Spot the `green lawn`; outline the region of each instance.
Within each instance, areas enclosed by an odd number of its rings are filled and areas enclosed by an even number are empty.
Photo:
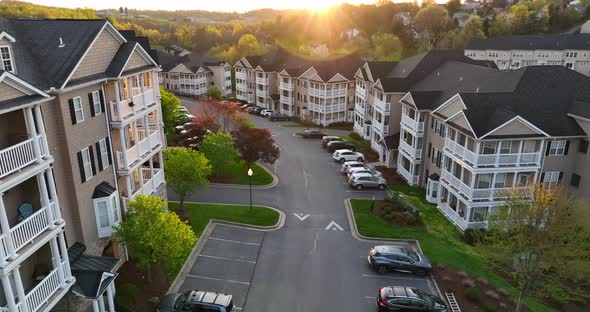
[[[242,161],[237,161],[232,164],[227,166],[224,169],[223,175],[230,176],[231,180],[230,184],[249,185],[249,178],[247,174],[248,169],[246,163]],[[273,178],[271,174],[261,166],[255,163],[252,167],[253,172],[252,181],[252,185],[267,185],[273,182]]]
[[[193,230],[199,238],[203,231],[211,219],[221,220],[241,223],[250,225],[267,226],[275,225],[278,221],[279,217],[279,213],[272,209],[258,206],[254,206],[251,213],[249,205],[227,205],[215,204],[193,203],[185,203],[184,205],[187,211],[187,217],[190,219]],[[179,203],[175,202],[169,202],[169,208],[173,210],[178,208]]]
[[[356,146],[357,151],[360,151],[367,148],[370,148],[370,143],[366,141],[362,140],[357,140],[348,135],[340,135],[339,137],[346,141],[347,141],[351,143]]]
[[[495,286],[508,290],[514,297],[518,292],[506,281],[487,268],[485,261],[475,248],[461,241],[461,233],[437,210],[436,206],[426,202],[424,198],[424,191],[419,188],[395,185],[389,187],[395,191],[403,193],[405,198],[408,203],[420,209],[425,224],[424,228],[409,228],[392,226],[370,212],[371,200],[352,199],[351,203],[359,233],[364,236],[373,237],[403,239],[417,239],[426,256],[435,264],[440,264],[467,272],[473,276],[484,278]],[[532,311],[552,311],[552,309],[530,299],[525,302]]]

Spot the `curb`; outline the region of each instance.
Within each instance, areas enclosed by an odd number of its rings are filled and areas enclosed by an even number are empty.
[[[252,185],[252,189],[269,189],[274,187],[279,184],[279,180],[277,176],[267,168],[264,165],[256,163],[273,177],[273,181],[269,184],[265,185]],[[209,183],[209,186],[212,186],[218,188],[223,188],[244,189],[248,189],[251,187],[248,185],[236,184],[214,183]]]
[[[226,225],[236,227],[246,228],[261,231],[274,231],[280,229],[284,226],[286,219],[286,214],[277,208],[261,205],[255,205],[258,206],[268,208],[273,210],[279,213],[279,219],[275,225],[267,226],[260,226],[215,219],[210,219],[208,223],[191,252],[185,261],[181,269],[168,289],[166,293],[167,294],[177,293],[189,272],[191,268],[204,246],[206,239],[201,239],[205,237],[208,238],[217,224]],[[215,203],[195,202],[184,202],[187,203],[209,204],[224,205],[234,205],[232,204]],[[173,203],[178,201],[169,201]]]
[[[360,241],[387,241],[403,243],[415,243],[420,253],[424,254],[418,240],[408,239],[397,239],[387,238],[369,237],[361,235],[358,230],[352,209],[351,202],[350,198],[344,201],[345,204],[347,217],[351,231],[352,236],[356,239]],[[441,292],[432,274],[429,274],[428,281],[432,283],[434,289],[437,293],[440,298],[444,300]]]

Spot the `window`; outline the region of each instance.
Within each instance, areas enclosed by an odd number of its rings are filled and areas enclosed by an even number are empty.
[[[504,173],[497,173],[496,176],[494,184],[494,188],[504,188],[506,181],[506,174]]]
[[[472,207],[471,211],[470,222],[482,222],[486,220],[487,215],[488,211],[488,207]]]
[[[1,46],[0,49],[0,55],[1,67],[4,71],[13,72],[14,74],[14,67],[12,62],[11,53],[9,46]]]
[[[581,178],[582,177],[577,174],[572,174],[571,181],[570,180],[570,185],[576,187],[576,188],[579,187],[580,182]]]
[[[96,222],[97,226],[98,237],[101,238],[110,236],[114,233],[113,226],[118,224],[121,219],[119,206],[118,201],[118,192],[113,192],[110,196],[93,199],[93,203],[95,211]]]
[[[110,164],[110,157],[108,149],[107,138],[106,138],[99,140],[100,141],[96,144],[97,146],[97,152],[98,156],[99,170],[101,171],[107,168]]]
[[[529,175],[527,174],[519,173],[517,176],[517,186],[522,187],[524,187],[528,185],[529,177]]]
[[[545,172],[543,175],[543,183],[547,186],[551,186],[556,185],[560,182],[559,181],[561,174],[560,172]]]
[[[476,188],[479,189],[486,189],[490,188],[492,176],[492,174],[482,174],[477,176],[477,181]]]
[[[510,154],[511,150],[511,145],[513,144],[509,141],[502,141],[500,144],[500,154]]]
[[[82,182],[85,182],[92,178],[95,173],[93,152],[92,149],[92,145],[78,152],[78,159],[79,163]]]
[[[485,142],[483,145],[482,154],[486,155],[489,154],[495,154],[496,147],[496,143],[494,142]]]
[[[84,121],[84,114],[82,104],[81,97],[76,97],[69,100],[70,104],[70,108],[72,116],[72,123],[75,124],[79,123],[83,121]]]
[[[579,144],[579,147],[578,152],[580,153],[587,154],[589,145],[589,142],[586,140],[581,140]]]
[[[525,141],[523,147],[523,153],[535,153],[536,151],[536,142],[534,141]]]
[[[547,155],[564,155],[565,152],[566,142],[565,140],[560,140],[558,141],[553,141],[550,143],[549,154]]]
[[[90,104],[92,111],[92,116],[98,115],[98,114],[102,113],[102,110],[101,99],[99,91],[95,91],[91,93],[90,92],[89,97]]]

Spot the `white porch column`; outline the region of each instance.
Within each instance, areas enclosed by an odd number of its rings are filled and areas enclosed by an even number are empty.
[[[114,83],[115,92],[116,108],[116,116],[117,120],[122,121],[122,116],[120,106],[120,94],[119,83],[120,82],[116,81]]]
[[[98,303],[100,311],[101,312],[106,312],[105,308],[104,299],[103,295],[100,295],[98,299]]]
[[[20,273],[20,266],[19,264],[12,272],[18,298],[18,302],[20,302],[21,303],[19,312],[27,312],[29,311],[28,306],[25,302],[26,298],[24,289],[21,276]]]
[[[154,176],[155,175],[153,163],[153,157],[149,159],[150,173],[150,177],[151,177],[150,181],[153,192],[154,191],[156,190],[156,186]]]
[[[140,148],[140,140],[138,135],[137,124],[137,120],[136,120],[129,125],[133,127],[132,128],[134,135],[136,146],[137,159],[139,160],[141,155]]]
[[[50,224],[50,228],[52,228],[52,229],[56,227],[55,222],[53,222],[54,218],[52,209],[51,208],[51,203],[48,194],[47,186],[45,176],[43,172],[37,175],[37,179],[38,185],[41,195],[41,202],[42,206],[46,208],[46,211],[47,219]]]
[[[138,170],[139,175],[140,189],[143,189],[145,181],[144,182],[143,170],[144,170],[141,165],[137,170]]]
[[[28,106],[25,110],[26,117],[29,135],[33,141],[32,140],[33,146],[33,150],[35,157],[36,161],[40,161],[42,156],[41,153],[41,146],[40,146],[38,137],[37,128],[33,117],[32,108]]]
[[[54,269],[57,269],[57,273],[60,286],[60,288],[64,288],[66,283],[65,280],[65,275],[63,269],[63,267],[61,263],[62,261],[59,250],[57,240],[57,238],[54,238],[50,240],[50,246],[52,258],[52,261]]]
[[[92,303],[93,308],[93,312],[100,312],[99,305],[97,300],[93,300]]]
[[[514,172],[513,175],[513,181],[512,186],[513,188],[518,186],[516,184],[517,182],[517,180],[518,172]]]
[[[150,150],[152,146],[150,138],[150,130],[149,115],[145,115],[143,118],[143,123],[145,128],[148,145]]]
[[[8,311],[18,311],[16,307],[16,304],[14,294],[12,290],[12,286],[10,282],[9,277],[8,275],[1,275],[0,277],[4,291],[5,297],[6,302],[8,307]]]
[[[63,256],[62,258],[64,262],[64,266],[63,268],[66,281],[69,282],[73,280],[74,279],[72,275],[71,276],[71,271],[67,250],[67,246],[66,246],[64,233],[62,230],[58,235],[58,240],[61,253]]]
[[[16,258],[15,248],[14,247],[12,237],[10,234],[10,226],[8,222],[8,218],[6,212],[3,201],[3,193],[0,193],[0,225],[2,229],[2,234],[4,235],[7,252],[8,259],[12,260],[12,259]],[[1,257],[0,260],[0,264],[5,264],[6,262],[5,257]],[[5,251],[0,247],[0,255],[4,256],[1,254]]]
[[[56,190],[52,167],[50,167],[47,171],[49,189],[49,193],[55,207],[54,211],[51,211],[55,214],[53,215],[55,223],[61,223],[62,220],[60,208],[57,196],[57,192]]]
[[[38,129],[39,134],[43,137],[42,142],[42,154],[46,152],[48,156],[49,154],[49,149],[47,141],[47,135],[46,137],[45,127],[41,112],[40,105],[35,105],[34,108],[36,120],[38,124]]]
[[[497,174],[495,173],[493,173],[490,187],[490,195],[489,197],[490,201],[493,201],[494,196],[494,192],[496,177]]]
[[[113,289],[114,281],[107,287],[106,291],[107,293],[108,311],[111,312],[115,312],[114,297]]]
[[[145,86],[144,76],[143,74],[139,74],[138,77],[140,88],[142,94],[142,98],[143,100],[144,106],[147,106],[152,103],[147,103],[146,100]]]
[[[131,175],[126,175],[125,177],[127,188],[127,193],[129,200],[133,199],[131,198],[134,192],[134,190],[132,188],[131,179]]]

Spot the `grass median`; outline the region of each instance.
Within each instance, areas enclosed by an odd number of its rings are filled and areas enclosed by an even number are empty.
[[[253,206],[251,212],[249,205],[230,205],[220,204],[198,203],[188,203],[184,202],[184,208],[188,219],[190,220],[193,231],[200,237],[203,231],[211,219],[221,220],[240,223],[248,225],[267,226],[273,226],[279,221],[279,213],[272,209],[265,207],[257,206]],[[169,208],[173,210],[178,209],[179,203],[175,202],[169,202]]]
[[[473,276],[483,278],[496,287],[505,289],[513,296],[517,295],[517,290],[487,267],[485,260],[481,254],[473,247],[463,242],[461,238],[461,232],[457,229],[437,210],[436,206],[425,201],[424,191],[415,187],[401,186],[389,186],[395,191],[402,193],[407,203],[419,209],[424,222],[424,227],[405,227],[393,226],[371,212],[371,200],[352,199],[351,204],[359,234],[368,237],[400,239],[417,239],[425,255],[435,264],[441,264],[459,270],[464,271]],[[532,311],[554,311],[548,307],[531,299],[524,301]]]
[[[236,161],[224,167],[221,177],[222,181],[213,181],[215,182],[231,184],[244,185],[249,185],[249,178],[247,174],[248,168],[244,161]],[[252,185],[267,185],[273,183],[273,176],[264,168],[260,165],[255,163],[252,167],[253,172],[252,181]]]

